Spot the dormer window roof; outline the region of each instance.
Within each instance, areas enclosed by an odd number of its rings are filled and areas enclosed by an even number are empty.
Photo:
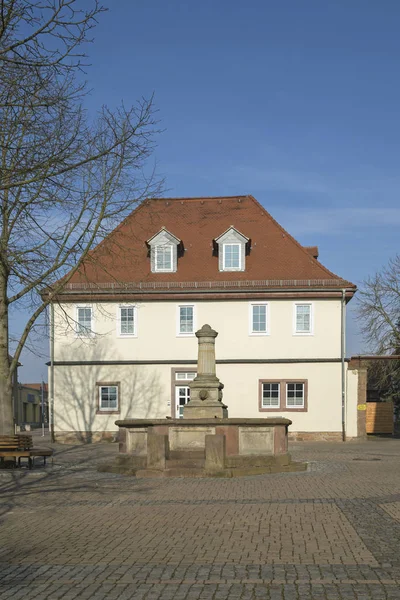
[[[244,235],[233,226],[231,227],[215,239],[215,243],[218,245],[219,267],[219,271],[245,271],[245,264],[246,248],[250,242],[249,238]]]
[[[146,242],[150,249],[151,271],[165,273],[177,271],[178,247],[182,246],[182,241],[164,227]]]

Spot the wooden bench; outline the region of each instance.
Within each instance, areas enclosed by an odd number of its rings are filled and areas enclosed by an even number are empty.
[[[29,445],[29,440],[20,440],[20,436],[14,435],[16,436],[0,436],[0,453],[1,465],[5,463],[6,459],[13,459],[15,467],[17,460],[19,466],[21,458],[28,458],[29,468],[33,467],[32,466],[32,461],[29,448],[25,448],[24,445]],[[23,436],[23,438],[31,436]]]
[[[25,450],[29,450],[30,456],[32,460],[32,466],[34,466],[34,457],[43,457],[44,467],[46,464],[46,457],[52,457],[54,453],[54,450],[47,448],[34,448],[31,435],[22,434],[18,434],[20,446],[22,448]]]
[[[18,461],[19,467],[21,463],[21,458],[27,458],[30,470],[34,465],[34,461],[35,457],[43,457],[44,465],[46,465],[46,458],[52,456],[54,452],[51,448],[33,448],[32,436],[28,435],[19,434],[12,436],[0,436],[0,458],[3,464],[6,458],[14,459],[14,462]]]

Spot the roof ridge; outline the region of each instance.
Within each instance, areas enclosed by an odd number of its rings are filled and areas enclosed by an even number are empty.
[[[226,199],[226,200],[238,198],[248,198],[252,197],[248,194],[237,194],[239,195],[227,196],[201,196],[189,197],[185,196],[181,197],[163,197],[147,198],[142,202],[163,201],[179,201],[186,200],[190,201],[207,200],[213,200]]]

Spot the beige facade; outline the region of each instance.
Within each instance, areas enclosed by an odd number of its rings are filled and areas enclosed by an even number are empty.
[[[55,366],[55,432],[106,432],[117,431],[114,420],[128,418],[162,418],[175,416],[175,388],[186,383],[174,380],[175,368],[181,372],[190,371],[193,366],[171,365],[105,365]],[[223,401],[228,404],[230,417],[245,417],[252,418],[282,416],[292,419],[291,432],[336,432],[339,436],[342,430],[341,399],[341,363],[309,363],[267,364],[217,364],[217,375],[225,384]],[[259,404],[260,383],[264,380],[292,380],[307,381],[307,411],[290,410],[260,411]],[[97,382],[119,383],[120,397],[118,414],[102,414],[98,411]],[[348,437],[357,437],[357,372],[346,370],[346,383],[349,382],[346,406],[347,423],[346,432]]]
[[[252,300],[218,301],[152,301],[133,303],[71,303],[55,308],[54,389],[55,408],[54,429],[59,438],[72,434],[85,438],[85,431],[99,434],[116,432],[115,420],[126,418],[160,418],[177,416],[177,388],[188,384],[182,379],[177,379],[177,373],[192,374],[196,370],[197,340],[193,334],[179,334],[179,306],[193,306],[194,331],[207,322],[219,333],[216,342],[217,375],[225,385],[223,402],[228,405],[229,417],[256,417],[283,416],[292,419],[291,433],[324,433],[340,438],[342,427],[341,298],[305,300],[311,307],[311,333],[299,334],[295,331],[295,307],[302,299],[254,300],[267,306],[267,333],[251,333]],[[347,363],[345,369],[346,432],[348,437],[357,437],[357,371],[347,371]],[[278,382],[282,399],[279,408],[262,411],[261,400],[262,382]],[[287,409],[285,397],[288,382],[302,382],[306,398],[303,407]],[[99,411],[99,390],[102,385],[118,387],[118,410]],[[77,335],[77,307],[92,307],[92,333],[86,336]],[[134,306],[135,328],[131,334],[121,335],[119,306]]]
[[[250,329],[250,312],[252,303],[265,303],[258,301],[224,301],[172,302],[163,301],[130,303],[93,303],[65,304],[61,307],[55,307],[55,360],[72,360],[75,353],[86,356],[86,360],[131,360],[169,360],[190,358],[195,359],[197,355],[197,338],[193,335],[178,335],[178,306],[190,305],[194,307],[194,330],[207,322],[219,332],[216,344],[216,359],[303,359],[315,359],[340,358],[341,336],[341,299],[304,300],[312,306],[312,334],[296,334],[294,327],[294,313],[296,304],[301,303],[301,299],[291,300],[275,300],[265,301],[268,309],[268,334],[251,334]],[[118,308],[131,305],[135,306],[137,319],[135,335],[120,336],[118,329]],[[93,336],[81,337],[76,334],[77,307],[91,307],[93,312]]]

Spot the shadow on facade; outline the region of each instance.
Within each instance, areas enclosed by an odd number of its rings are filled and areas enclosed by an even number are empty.
[[[159,374],[150,366],[144,369],[135,365],[122,365],[86,364],[87,365],[55,366],[54,404],[55,408],[55,434],[61,440],[64,436],[66,441],[78,441],[85,444],[102,440],[115,441],[117,433],[115,426],[115,420],[129,418],[148,418],[158,413],[165,418],[165,407],[163,411],[161,399],[162,389]],[[99,384],[119,384],[119,412],[109,414],[99,410]],[[102,361],[98,347],[89,353],[88,348],[81,350],[77,349],[74,354],[74,361]],[[68,359],[61,356],[60,361]]]

